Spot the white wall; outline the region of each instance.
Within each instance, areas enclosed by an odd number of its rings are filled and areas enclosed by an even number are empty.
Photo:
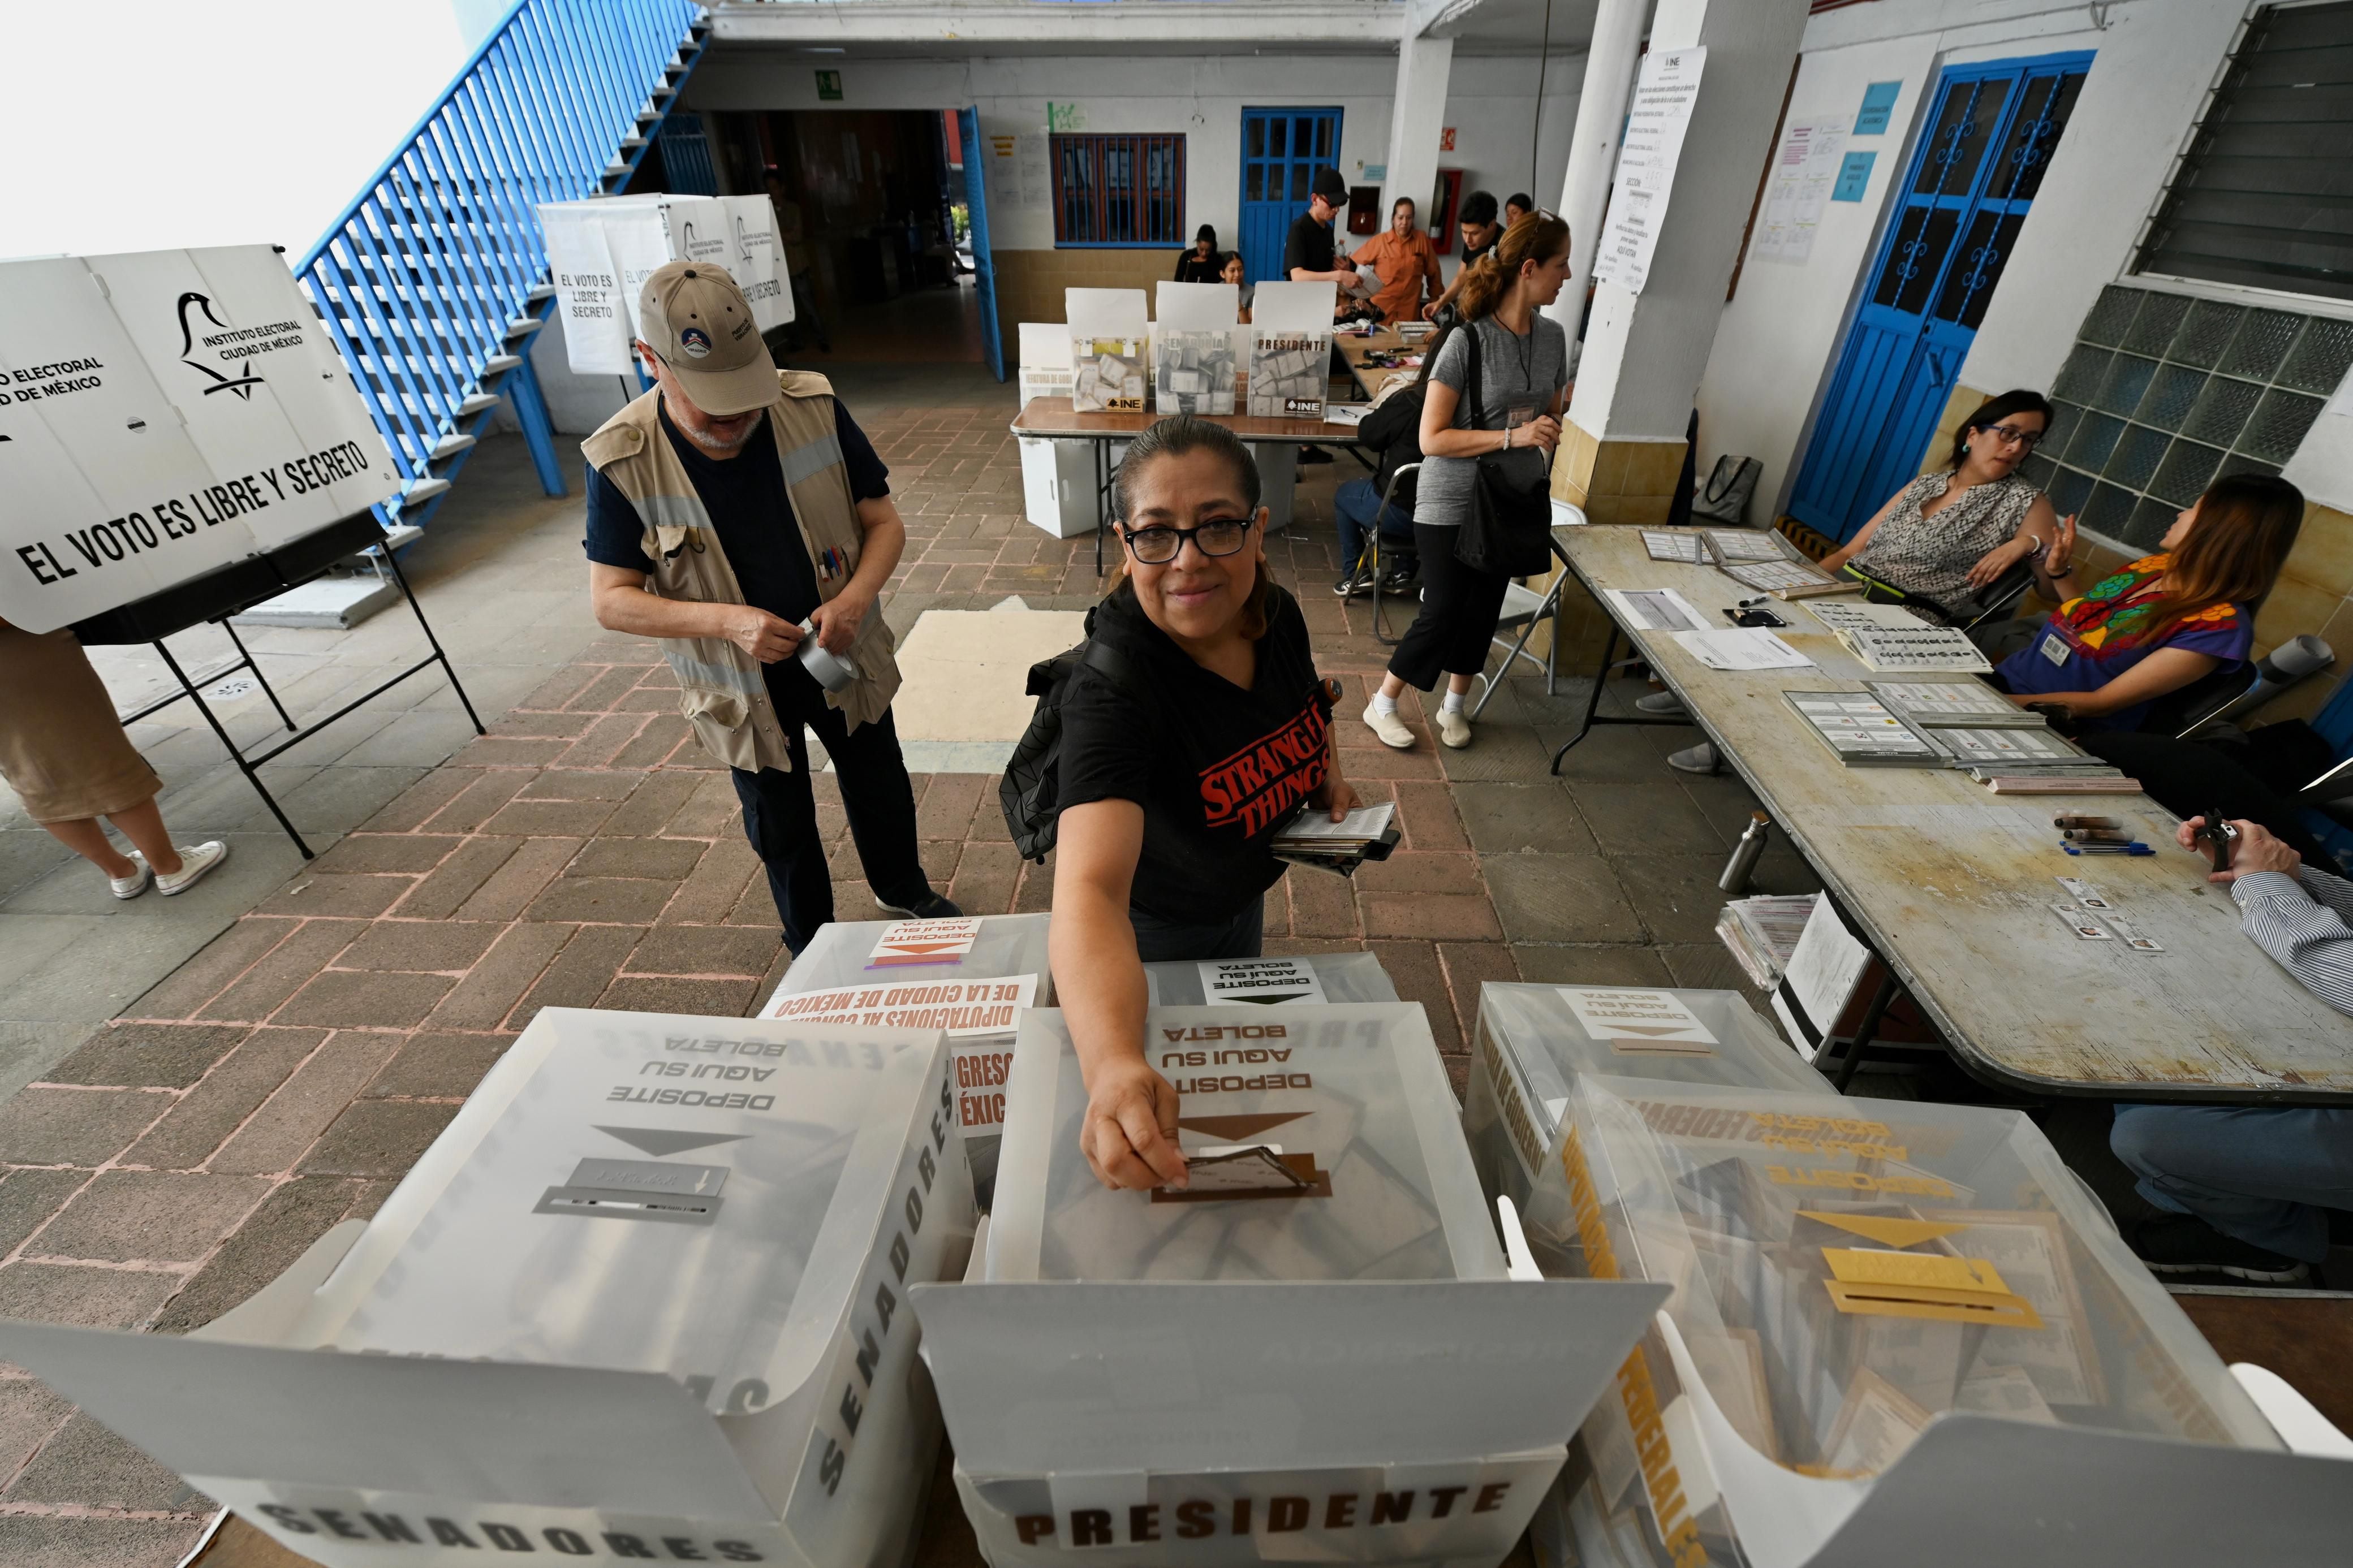
[[[1887,193],[1909,164],[1926,89],[1944,66],[2079,50],[2096,53],[2088,79],[1960,376],[1963,384],[1988,391],[2051,384],[2097,290],[2126,269],[2138,234],[2244,12],[2240,0],[2116,0],[2095,27],[2089,7],[2055,8],[2038,0],[1883,0],[1812,17],[1788,117],[1795,121],[1857,108],[1865,83],[1902,79],[1905,89],[1887,136],[1851,140],[1850,147],[1881,149],[1864,204],[1830,204],[1810,258],[1802,267],[1749,258],[1720,332],[1701,395],[1703,465],[1726,451],[1758,457],[1767,468],[1758,490],[1781,508],[1884,223]]]
[[[1154,132],[1187,134],[1187,230],[1211,223],[1228,249],[1239,241],[1241,110],[1246,107],[1338,107],[1343,110],[1338,167],[1352,184],[1364,183],[1364,165],[1385,163],[1397,70],[1395,56],[993,57],[965,60],[826,58],[781,51],[722,48],[698,68],[688,95],[699,110],[979,108],[983,133],[1043,132],[1048,102],[1077,106],[1088,132]],[[1438,153],[1439,166],[1466,169],[1465,190],[1489,188],[1501,200],[1516,190],[1558,190],[1583,68],[1582,55],[1555,53],[1545,75],[1542,122],[1536,123],[1538,63],[1532,58],[1455,56],[1444,122],[1457,129],[1456,151]],[[1052,248],[1051,213],[1034,210],[991,214],[992,244],[1007,249]],[[845,98],[822,104],[816,97],[815,67],[841,70]],[[1542,135],[1531,173],[1531,132]],[[1429,191],[1397,192],[1427,203]]]

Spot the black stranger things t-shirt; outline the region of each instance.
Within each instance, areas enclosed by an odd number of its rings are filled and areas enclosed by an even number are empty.
[[[1138,692],[1131,694],[1094,669],[1081,667],[1063,698],[1058,805],[1066,807],[1103,799],[1132,799],[1145,810],[1144,840],[1130,903],[1172,923],[1209,924],[1229,921],[1282,877],[1284,868],[1271,850],[1271,836],[1326,779],[1328,720],[1314,671],[1307,629],[1296,601],[1279,586],[1269,590],[1269,632],[1258,644],[1254,685],[1247,691],[1194,662],[1146,617],[1124,584],[1091,616],[1092,634],[1124,657]]]

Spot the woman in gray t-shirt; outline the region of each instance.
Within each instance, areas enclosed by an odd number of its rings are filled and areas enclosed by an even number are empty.
[[[1464,698],[1483,665],[1510,578],[1468,567],[1454,556],[1456,534],[1470,508],[1480,455],[1534,444],[1550,457],[1558,444],[1567,363],[1567,336],[1561,326],[1537,313],[1557,297],[1569,273],[1569,230],[1556,216],[1532,213],[1513,225],[1494,248],[1470,270],[1458,300],[1466,325],[1448,337],[1430,370],[1419,435],[1423,453],[1413,522],[1423,588],[1419,612],[1392,657],[1383,685],[1362,716],[1379,740],[1394,748],[1410,749],[1415,738],[1397,712],[1397,698],[1408,685],[1427,692],[1445,675],[1449,690],[1433,720],[1441,742],[1457,750],[1472,743]],[[1477,333],[1481,387],[1476,407],[1469,395],[1471,337]]]

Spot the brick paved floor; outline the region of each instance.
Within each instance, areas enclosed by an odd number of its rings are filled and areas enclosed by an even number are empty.
[[[691,745],[653,644],[602,636],[471,742],[290,879],[0,1111],[0,1313],[168,1332],[196,1327],[242,1300],[339,1219],[371,1214],[536,1008],[552,1005],[743,1015],[784,969],[776,918],[725,776]],[[1348,773],[1361,793],[1398,802],[1406,837],[1396,856],[1355,880],[1296,870],[1268,900],[1269,948],[1279,952],[1370,946],[1407,997],[1422,1002],[1459,1081],[1479,984],[1493,978],[1735,985],[1739,976],[1714,940],[1715,877],[1751,805],[1736,783],[1671,774],[1659,760],[1686,731],[1604,730],[1573,754],[1562,782],[1546,776],[1546,754],[1573,721],[1578,687],[1515,676],[1493,700],[1470,752],[1440,753],[1410,702],[1419,750],[1395,753],[1344,717]],[[1096,593],[1088,541],[1059,542],[1022,522],[1011,392],[962,367],[872,366],[840,372],[844,394],[891,465],[912,542],[887,612],[902,636],[924,607],[985,608],[1013,593],[1038,608],[1083,607]],[[22,1375],[0,1375],[0,1563],[168,1564],[195,1539],[206,1501]],[[923,856],[935,883],[975,913],[1047,908],[1051,873],[1015,857],[987,776],[917,777]],[[1278,575],[1299,589],[1324,665],[1362,691],[1385,662],[1362,607],[1336,602],[1329,495],[1345,463],[1307,470],[1297,526],[1269,544]],[[829,774],[817,781],[843,913],[863,916],[867,900]],[[1767,855],[1758,890],[1799,891],[1816,885],[1793,854]]]

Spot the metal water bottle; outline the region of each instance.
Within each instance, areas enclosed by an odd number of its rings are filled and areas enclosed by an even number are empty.
[[[1750,825],[1738,840],[1718,884],[1720,890],[1737,895],[1746,889],[1751,874],[1768,840],[1771,819],[1763,811],[1753,812]]]

